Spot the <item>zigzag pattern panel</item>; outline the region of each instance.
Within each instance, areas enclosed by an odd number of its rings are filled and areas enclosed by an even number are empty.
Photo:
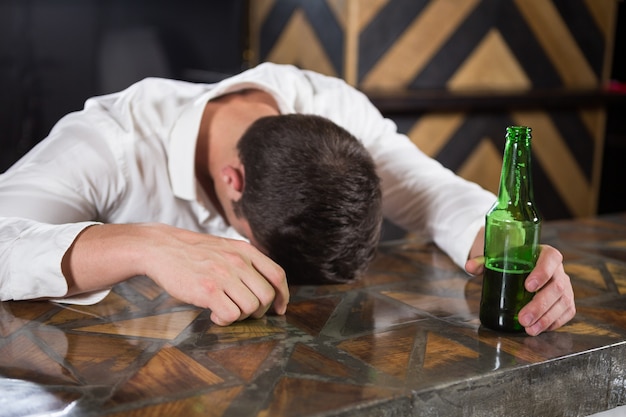
[[[599,183],[596,157],[600,151],[597,142],[589,130],[581,121],[576,112],[568,111],[543,112],[539,111],[520,111],[511,113],[483,113],[479,112],[461,113],[426,114],[419,116],[393,117],[400,131],[408,135],[422,150],[465,178],[478,183],[495,193],[497,192],[504,144],[505,127],[511,125],[527,125],[533,127],[533,173],[537,203],[546,219],[556,219],[587,216],[595,213]],[[603,112],[598,110],[587,117],[603,118]]]
[[[270,61],[293,64],[348,79],[354,70],[358,75],[355,84],[364,89],[383,88],[419,88],[456,90],[467,88],[585,88],[598,86],[608,75],[608,62],[616,16],[616,0],[318,0],[256,0],[250,3],[250,41],[253,54],[252,63]]]
[[[359,29],[359,86],[366,89],[377,88],[444,88],[455,90],[466,88],[595,88],[606,76],[606,52],[612,36],[615,17],[615,0],[524,0],[510,1],[488,0],[431,1],[425,0],[389,0],[382,5],[376,15]]]
[[[572,90],[598,89],[607,80],[616,14],[616,0],[329,0],[309,2],[302,0],[257,0],[251,3],[251,42],[257,60],[287,63],[341,77],[364,91],[441,90],[466,93],[492,91],[524,92],[539,89]],[[537,196],[543,203],[545,217],[550,219],[587,216],[595,213],[599,191],[605,113],[601,107],[586,109],[542,109],[540,105],[534,112],[511,109],[496,113],[422,113],[423,109],[412,116],[394,117],[400,128],[422,149],[451,169],[493,191],[497,191],[505,126],[511,124],[524,124],[533,127]]]
[[[340,3],[336,1],[275,0],[250,1],[250,44],[253,63],[268,61],[287,64],[293,64],[303,68],[312,69],[325,74],[342,77],[344,73],[345,39],[345,30],[344,13]]]

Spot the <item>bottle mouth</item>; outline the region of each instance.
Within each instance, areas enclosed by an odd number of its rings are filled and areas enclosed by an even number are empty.
[[[507,134],[511,133],[516,134],[530,134],[532,130],[530,127],[526,126],[508,126],[507,129]]]
[[[506,139],[515,141],[524,140],[530,141],[531,137],[531,133],[532,129],[527,126],[508,126],[506,129]]]

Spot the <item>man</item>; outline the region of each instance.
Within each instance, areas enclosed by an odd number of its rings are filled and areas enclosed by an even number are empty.
[[[373,255],[382,215],[404,228],[428,234],[460,266],[475,274],[480,272],[484,215],[496,197],[459,177],[419,151],[389,120],[384,119],[363,95],[340,80],[289,66],[264,64],[214,85],[197,84],[149,78],[119,93],[88,100],[83,111],[65,116],[39,145],[0,177],[0,294],[2,299],[62,298],[67,302],[93,303],[103,298],[112,285],[137,275],[146,275],[179,300],[212,310],[211,319],[218,325],[264,315],[272,305],[275,312],[284,315],[289,297],[287,282],[348,281],[360,274]],[[519,315],[529,335],[560,327],[575,315],[573,292],[559,252],[545,245],[536,267],[525,282],[528,289],[538,293]]]

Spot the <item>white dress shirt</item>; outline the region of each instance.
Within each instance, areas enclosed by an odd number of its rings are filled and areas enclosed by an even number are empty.
[[[61,271],[61,258],[84,227],[98,223],[160,222],[196,231],[243,240],[220,216],[200,188],[194,174],[194,154],[201,117],[207,101],[230,92],[251,88],[264,90],[273,96],[282,114],[295,113],[316,114],[329,118],[361,140],[372,155],[382,182],[384,216],[399,226],[429,237],[462,268],[474,239],[495,196],[473,183],[464,180],[423,153],[404,135],[398,133],[395,124],[382,116],[364,95],[341,80],[288,66],[266,63],[216,84],[203,84],[153,78],[143,80],[118,93],[92,98],[86,101],[84,109],[66,116],[58,122],[47,137],[0,177],[0,300],[15,300],[45,297],[61,298],[67,293],[67,283]],[[75,303],[93,303],[104,297],[107,291],[63,299]]]

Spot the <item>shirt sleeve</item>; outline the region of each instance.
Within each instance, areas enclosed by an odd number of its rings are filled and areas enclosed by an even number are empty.
[[[373,157],[380,177],[383,196],[383,210],[386,218],[409,231],[424,235],[432,240],[456,262],[463,269],[477,233],[484,224],[485,215],[495,200],[495,196],[475,183],[467,181],[422,152],[406,135],[399,133],[394,122],[385,118],[381,114],[363,93],[350,86],[342,80],[313,73],[304,72],[313,88],[313,111],[329,118],[345,128],[362,141]]]
[[[93,128],[93,120],[69,117],[55,127],[48,138],[34,148],[12,167],[0,176],[0,297],[1,301],[46,298],[63,298],[67,292],[67,283],[61,269],[62,258],[79,233],[88,226],[98,223],[99,209],[116,200],[116,178],[105,174],[116,167],[115,158],[106,145],[98,141]],[[66,298],[62,301],[82,304],[97,302],[106,295],[107,290],[95,293]]]
[[[1,301],[46,298],[61,298],[67,293],[68,287],[61,270],[61,259],[78,234],[87,227],[97,223],[93,222],[84,222],[61,225],[55,225],[45,224],[22,218],[0,218],[0,297]],[[103,298],[109,291],[101,291],[79,296],[66,298],[58,301],[80,304],[97,302]]]

